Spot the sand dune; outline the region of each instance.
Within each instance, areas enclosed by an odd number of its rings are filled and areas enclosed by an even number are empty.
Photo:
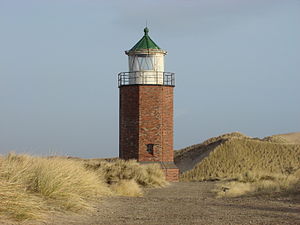
[[[300,144],[300,132],[294,132],[292,133],[283,134],[275,135],[273,136],[278,136],[283,138],[287,141],[291,143],[293,143]]]
[[[299,168],[300,164],[297,155],[300,151],[300,132],[287,134],[275,135],[263,138],[252,138],[237,132],[235,132],[208,139],[208,140],[200,144],[190,146],[176,152],[175,157],[175,163],[183,174],[184,176],[188,173],[192,180],[202,179],[206,180],[212,178],[230,177],[234,175],[248,171],[262,171],[283,173],[287,167]]]

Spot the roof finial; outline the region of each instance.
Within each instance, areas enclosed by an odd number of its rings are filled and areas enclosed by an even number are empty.
[[[146,27],[144,29],[145,36],[148,36],[149,29]]]

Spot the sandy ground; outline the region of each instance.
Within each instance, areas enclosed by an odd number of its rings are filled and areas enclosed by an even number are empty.
[[[265,225],[281,225],[288,224],[295,225],[300,224],[300,200],[292,200],[288,198],[276,197],[269,198],[265,196],[255,197],[245,197],[216,199],[210,190],[214,188],[214,182],[203,182],[199,183],[174,183],[166,188],[158,189],[148,189],[143,197],[113,197],[102,199],[97,206],[97,212],[89,214],[75,215],[67,215],[57,213],[48,220],[44,225],[125,225],[135,225],[139,224],[148,225],[191,225],[195,224],[204,225],[242,225],[246,224]],[[36,222],[25,224],[38,224]]]

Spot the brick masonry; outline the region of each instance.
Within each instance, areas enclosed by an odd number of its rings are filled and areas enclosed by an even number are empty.
[[[174,87],[170,86],[154,85],[128,85],[120,87],[120,133],[119,152],[120,158],[127,159],[136,159],[140,162],[173,162],[174,158],[173,143],[173,91]],[[178,179],[178,169],[172,169],[167,169],[166,175],[167,179],[175,180],[176,175],[174,171],[177,171],[177,181]],[[152,153],[147,151],[147,144],[152,144],[154,145]]]
[[[166,179],[167,180],[171,182],[177,182],[179,179],[179,169],[177,168],[174,168],[170,169],[163,169],[165,173]]]

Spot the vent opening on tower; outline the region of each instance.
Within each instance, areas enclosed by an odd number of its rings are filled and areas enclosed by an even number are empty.
[[[153,155],[154,151],[154,144],[149,144],[145,145],[147,146],[147,152]]]

